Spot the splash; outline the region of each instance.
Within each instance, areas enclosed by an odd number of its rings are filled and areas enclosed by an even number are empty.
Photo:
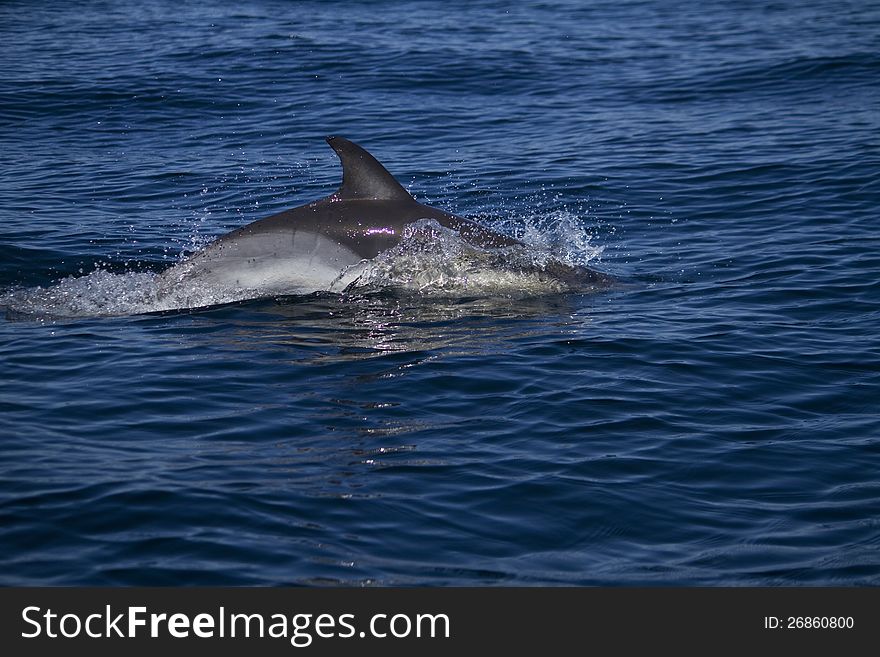
[[[330,290],[337,292],[367,292],[384,289],[430,296],[497,296],[520,297],[566,292],[572,289],[572,284],[556,276],[560,266],[575,269],[585,267],[600,257],[603,249],[592,245],[592,236],[577,216],[567,212],[561,212],[551,217],[520,219],[514,223],[518,230],[510,230],[512,220],[505,220],[492,227],[499,232],[515,233],[524,244],[500,249],[481,249],[463,240],[456,231],[442,226],[433,219],[422,219],[408,226],[399,244],[371,260],[358,263],[342,273]]]
[[[586,267],[600,259],[604,251],[604,246],[593,245],[594,235],[587,227],[582,217],[564,208],[542,216],[534,215],[513,220],[509,219],[498,222],[494,228],[500,232],[509,232],[535,251],[545,254],[549,257],[571,267]]]
[[[237,300],[229,291],[211,290],[179,290],[169,294],[162,294],[158,274],[143,272],[113,273],[100,268],[86,275],[66,277],[51,287],[17,288],[0,294],[0,307],[5,307],[11,317],[55,318],[74,317],[114,316],[167,311],[222,304]]]
[[[399,244],[370,260],[365,260],[343,271],[328,291],[342,296],[389,292],[437,297],[526,297],[570,291],[572,285],[556,275],[560,265],[572,268],[584,267],[601,255],[602,249],[591,244],[591,235],[576,216],[561,214],[548,226],[546,218],[517,222],[517,236],[524,244],[500,249],[481,249],[466,242],[455,232],[430,219],[422,219],[408,226]],[[17,288],[0,293],[0,308],[5,308],[9,317],[44,318],[114,316],[203,308],[256,298],[296,294],[295,290],[274,287],[270,290],[226,288],[189,281],[170,285],[160,274],[149,272],[114,273],[100,268],[86,275],[66,277],[50,287]]]
[[[331,292],[364,293],[389,289],[399,292],[441,297],[469,295],[478,296],[511,295],[524,296],[563,292],[565,287],[544,272],[549,253],[521,246],[498,249],[480,249],[463,240],[456,231],[442,226],[434,219],[421,219],[408,226],[399,244],[370,260],[361,262],[344,271],[331,287]]]

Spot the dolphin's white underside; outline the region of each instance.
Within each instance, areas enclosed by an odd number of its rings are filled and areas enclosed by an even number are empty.
[[[281,232],[240,236],[230,240],[217,242],[191,258],[173,267],[162,275],[166,285],[188,284],[271,294],[308,294],[314,292],[344,289],[348,282],[341,274],[362,260],[354,251],[334,240],[318,233],[302,231]]]

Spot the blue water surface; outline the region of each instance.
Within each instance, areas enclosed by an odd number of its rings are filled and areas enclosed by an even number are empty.
[[[880,5],[859,0],[750,2],[642,0],[493,2],[178,2],[148,0],[138,3],[0,3],[0,294],[6,309],[0,324],[0,585],[562,585],[880,585],[880,41]],[[598,293],[435,297],[393,294],[262,299],[194,311],[128,314],[30,312],[18,302],[41,286],[50,305],[74,288],[95,307],[134,293],[139,282],[229,229],[328,194],[340,183],[339,163],[321,139],[333,133],[354,139],[376,154],[419,200],[464,215],[495,216],[507,229],[537,231],[569,246],[580,228],[603,253],[590,264],[617,277],[620,285]]]

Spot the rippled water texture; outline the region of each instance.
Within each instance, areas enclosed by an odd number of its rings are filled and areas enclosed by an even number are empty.
[[[868,2],[319,2],[177,3],[151,0],[140,3],[0,3],[0,300],[0,584],[265,584],[444,585],[501,584],[880,585],[880,283],[880,54],[880,9]],[[322,138],[342,134],[369,148],[421,202],[481,220],[560,257],[611,272],[619,284],[600,292],[516,294],[518,287],[430,295],[381,285],[367,293],[243,300],[190,310],[139,306],[156,274],[230,229],[333,192],[339,183],[338,162]],[[370,276],[420,276],[446,290],[448,242],[422,256],[387,254]]]

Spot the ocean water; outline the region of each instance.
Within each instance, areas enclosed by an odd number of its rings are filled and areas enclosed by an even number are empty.
[[[145,2],[3,2],[0,13],[0,585],[878,585],[880,576],[880,5],[864,1],[690,2],[647,0],[604,2]],[[618,284],[591,294],[527,288],[500,275],[476,287],[445,256],[456,240],[383,257],[369,292],[249,299],[199,297],[160,307],[150,295],[157,273],[231,229],[333,192],[341,171],[323,136],[341,134],[366,146],[420,201],[485,222],[524,240],[537,252],[611,273]],[[405,289],[393,284],[400,273],[422,283]]]

